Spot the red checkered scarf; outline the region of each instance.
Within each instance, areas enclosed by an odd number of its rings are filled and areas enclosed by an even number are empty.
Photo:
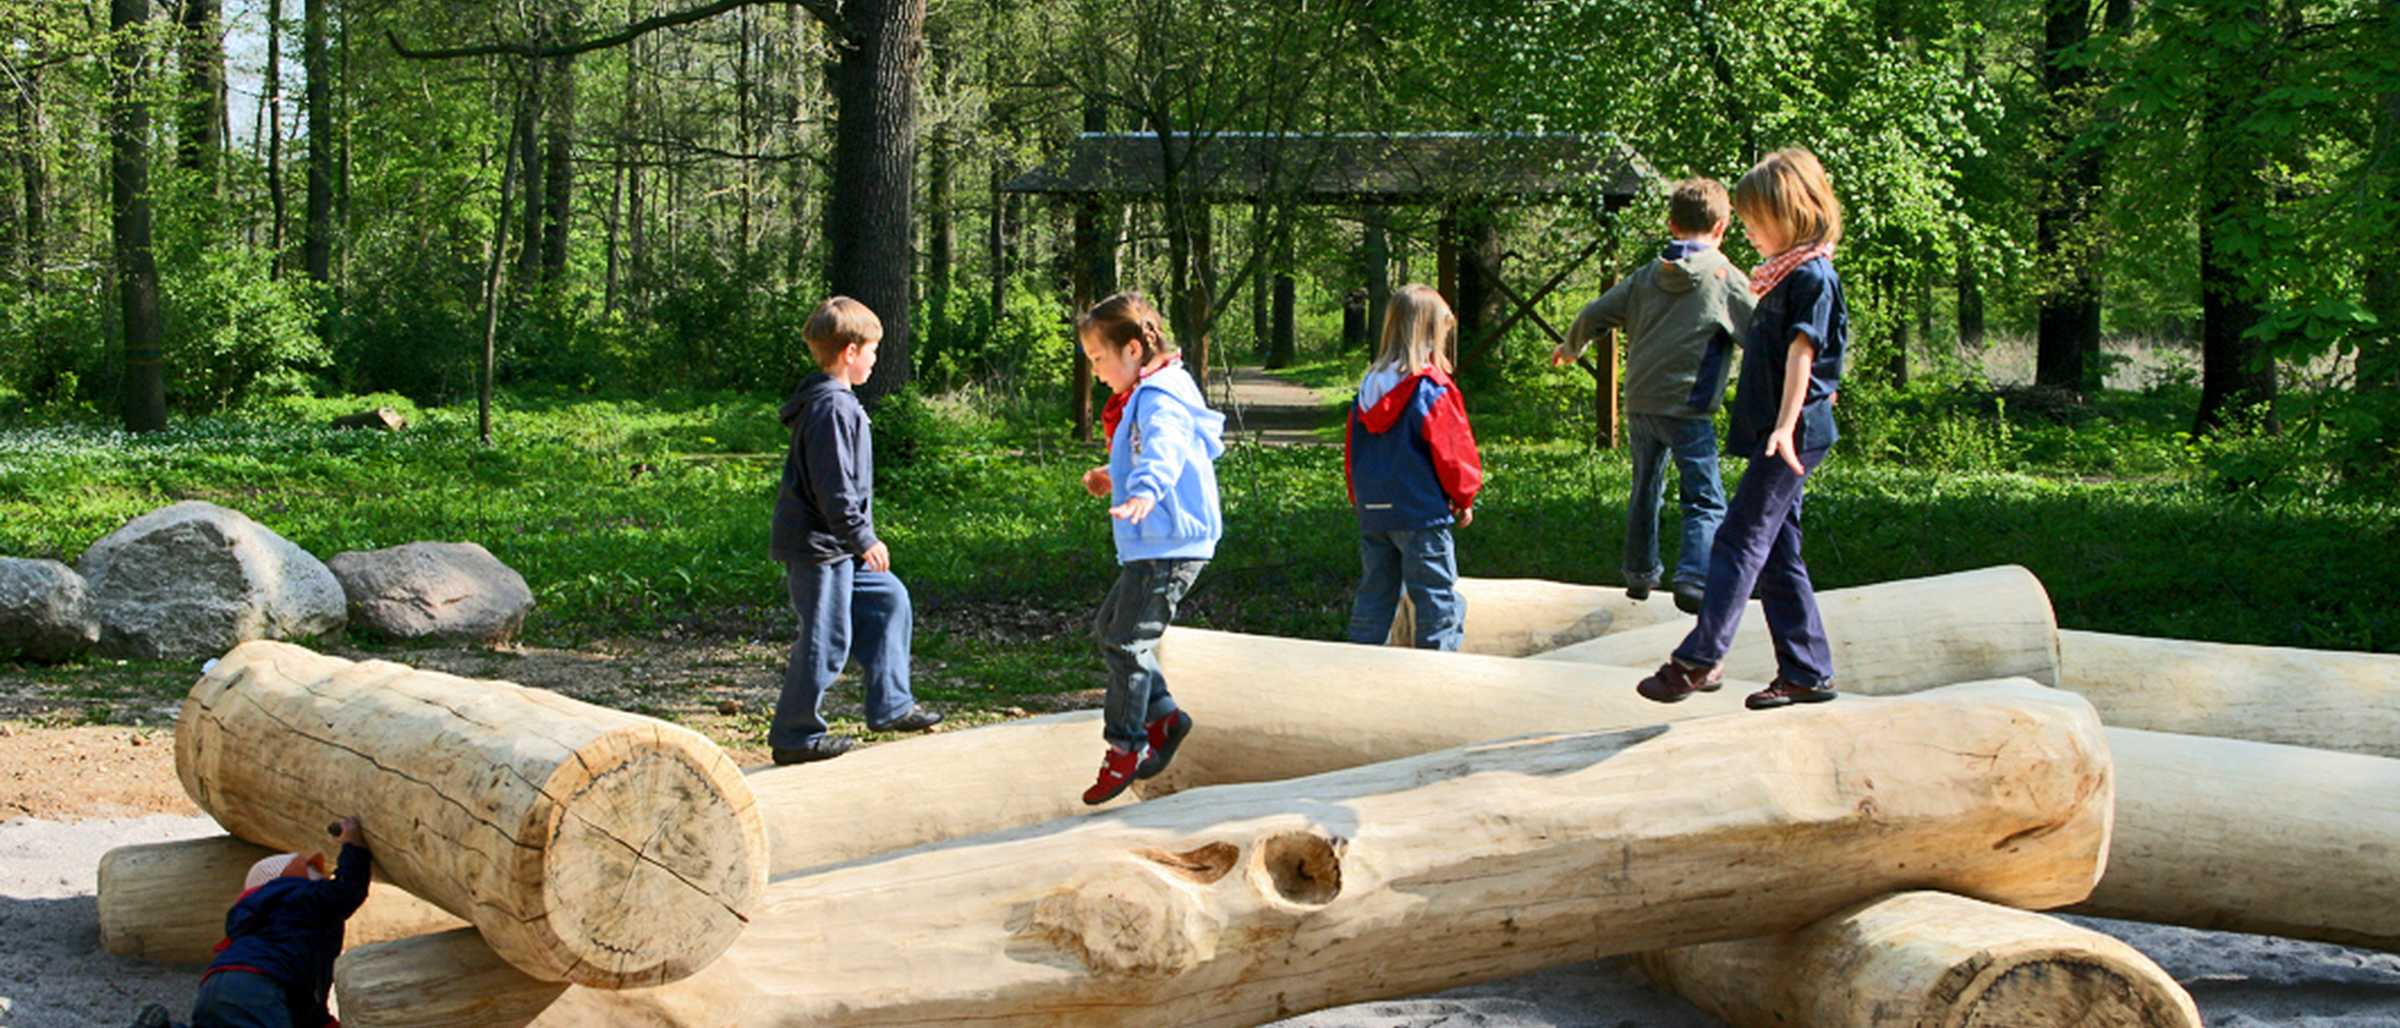
[[[1831,244],[1819,243],[1787,250],[1755,267],[1749,277],[1749,285],[1754,297],[1763,298],[1775,289],[1792,269],[1809,260],[1820,256],[1831,260],[1835,251]]]

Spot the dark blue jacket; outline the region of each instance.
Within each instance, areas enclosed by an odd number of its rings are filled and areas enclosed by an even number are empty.
[[[1796,334],[1813,339],[1817,350],[1794,441],[1800,451],[1823,450],[1837,440],[1831,400],[1838,389],[1846,355],[1848,317],[1839,279],[1830,261],[1820,257],[1805,261],[1792,269],[1774,290],[1759,299],[1744,344],[1744,352],[1725,450],[1732,455],[1753,458],[1760,456],[1779,414],[1789,346]]]
[[[243,895],[226,914],[226,940],[207,973],[247,968],[274,981],[283,988],[292,1024],[299,1028],[317,1028],[333,1020],[325,1004],[332,984],[335,961],[343,949],[345,921],[366,899],[371,871],[370,851],[356,845],[343,845],[333,878],[322,880],[280,876]]]
[[[780,562],[833,563],[862,556],[878,542],[872,519],[873,456],[869,419],[851,388],[820,371],[803,380],[780,411],[781,422],[792,432],[772,522],[771,555]]]
[[[1361,383],[1358,401],[1350,407],[1345,445],[1345,470],[1350,496],[1363,533],[1431,528],[1453,524],[1455,511],[1471,508],[1482,486],[1481,462],[1458,387],[1438,368],[1410,375],[1395,367],[1371,368]]]

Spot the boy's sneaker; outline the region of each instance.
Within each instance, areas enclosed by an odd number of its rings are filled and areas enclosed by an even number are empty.
[[[1821,703],[1835,699],[1837,695],[1835,688],[1825,684],[1811,686],[1796,684],[1779,676],[1772,680],[1767,688],[1746,697],[1745,706],[1752,710],[1764,710],[1800,703]]]
[[[1647,699],[1662,703],[1682,702],[1695,692],[1714,692],[1722,686],[1722,672],[1716,667],[1690,668],[1672,659],[1662,665],[1658,671],[1637,684],[1637,693]]]
[[[1705,591],[1703,586],[1697,583],[1679,582],[1673,586],[1673,595],[1675,606],[1684,613],[1696,615],[1700,612],[1705,599]]]
[[[1120,795],[1136,777],[1139,766],[1149,753],[1147,745],[1138,751],[1121,750],[1112,745],[1106,752],[1095,783],[1081,794],[1083,802],[1088,805],[1100,805]]]
[[[772,749],[772,761],[779,766],[801,764],[829,760],[847,753],[855,746],[855,740],[847,736],[827,734],[815,737],[797,748],[785,748],[777,747]]]
[[[1148,737],[1149,755],[1137,768],[1136,778],[1149,779],[1164,771],[1171,762],[1178,747],[1192,726],[1193,719],[1181,709],[1172,714],[1147,722],[1145,729]]]
[[[918,705],[912,707],[906,714],[880,725],[869,725],[869,730],[876,732],[915,732],[927,730],[942,722],[943,715]]]
[[[172,1028],[171,1012],[161,1004],[153,1003],[143,1007],[132,1024],[132,1028]]]

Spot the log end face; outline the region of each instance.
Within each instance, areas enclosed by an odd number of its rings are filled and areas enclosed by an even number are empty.
[[[2159,967],[2128,947],[2076,947],[2036,949],[1989,961],[1962,964],[1957,973],[1970,980],[1949,982],[1936,993],[1953,995],[1940,1019],[1927,1018],[1923,1023],[1955,1028],[2199,1028],[2202,1023],[2190,994]]]
[[[700,971],[732,944],[764,894],[769,861],[765,830],[748,787],[729,760],[701,736],[669,726],[643,725],[611,733],[582,748],[544,786],[548,824],[533,829],[542,845],[540,879],[547,883],[540,926],[562,979],[598,988],[633,988],[672,982]]]

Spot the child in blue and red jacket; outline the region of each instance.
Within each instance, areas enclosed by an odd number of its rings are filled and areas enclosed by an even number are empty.
[[[227,914],[225,940],[219,943],[218,954],[204,974],[192,1014],[192,1028],[248,1028],[252,1026],[311,1028],[338,1024],[327,1009],[335,962],[343,948],[345,922],[367,898],[372,861],[356,817],[339,822],[340,851],[332,879],[323,877],[321,855],[283,854],[258,861],[245,881],[245,889]]]
[[[1451,378],[1443,347],[1456,317],[1442,296],[1429,285],[1408,284],[1390,299],[1377,358],[1364,376],[1347,424],[1344,466],[1350,498],[1359,521],[1362,574],[1346,636],[1352,642],[1381,645],[1390,633],[1401,588],[1407,588],[1414,608],[1415,647],[1455,651],[1462,641],[1465,603],[1455,590],[1457,572],[1452,526],[1467,527],[1482,483],[1480,460],[1459,388]]]

